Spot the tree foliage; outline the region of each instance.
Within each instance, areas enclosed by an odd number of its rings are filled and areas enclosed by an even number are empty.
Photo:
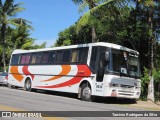
[[[16,49],[29,49],[44,48],[46,44],[46,43],[41,44],[43,45],[37,45],[34,43],[35,39],[31,38],[30,37],[30,31],[33,30],[32,25],[31,27],[31,22],[25,19],[21,18],[17,18],[16,15],[20,12],[24,10],[23,6],[22,8],[22,3],[20,3],[14,4],[14,0],[4,0],[6,1],[0,0],[0,44],[0,64],[0,70],[6,71],[6,63],[9,64],[9,61],[11,53]],[[4,67],[5,68],[1,68],[3,65]]]

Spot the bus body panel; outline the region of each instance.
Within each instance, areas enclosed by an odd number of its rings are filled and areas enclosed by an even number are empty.
[[[10,66],[9,77],[8,83],[9,83],[16,86],[23,87],[24,87],[25,80],[29,77],[32,82],[32,88],[50,90],[52,90],[65,92],[78,93],[78,91],[79,83],[84,80],[89,80],[87,79],[91,77],[91,72],[87,65],[49,65],[51,66],[45,65],[47,66],[43,66],[43,68],[40,66]]]

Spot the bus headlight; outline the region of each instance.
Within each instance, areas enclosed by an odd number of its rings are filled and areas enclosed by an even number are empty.
[[[109,87],[119,87],[119,85],[115,83],[109,83]]]
[[[140,95],[140,92],[137,92],[136,95]]]

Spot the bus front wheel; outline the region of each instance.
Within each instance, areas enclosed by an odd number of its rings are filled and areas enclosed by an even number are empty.
[[[24,86],[24,90],[27,91],[31,91],[31,89],[32,83],[30,79],[26,79]]]
[[[87,84],[83,84],[81,88],[81,99],[84,101],[91,101],[91,89]]]

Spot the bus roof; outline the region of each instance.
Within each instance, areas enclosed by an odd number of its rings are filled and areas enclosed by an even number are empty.
[[[64,46],[58,47],[48,48],[36,49],[28,50],[24,50],[20,49],[14,50],[12,54],[26,53],[39,52],[44,51],[59,50],[66,49],[79,48],[83,47],[98,46],[102,46],[116,49],[121,50],[127,51],[130,52],[137,54],[140,54],[136,51],[123,46],[111,43],[103,42],[96,42],[98,43],[94,43],[82,44],[76,45]]]

